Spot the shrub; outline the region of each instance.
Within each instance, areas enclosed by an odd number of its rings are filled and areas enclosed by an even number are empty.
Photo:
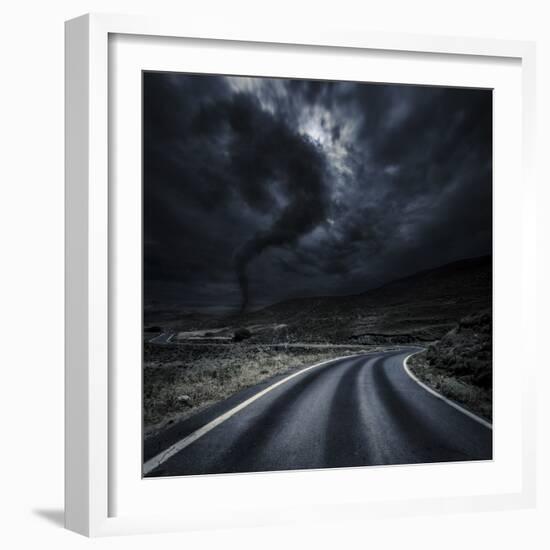
[[[238,342],[242,341],[251,337],[252,335],[251,331],[245,328],[240,328],[235,331],[233,338],[233,341]]]

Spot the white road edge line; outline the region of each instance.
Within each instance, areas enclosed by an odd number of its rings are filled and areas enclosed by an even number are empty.
[[[310,366],[290,375],[259,392],[190,434],[147,461],[143,464],[143,475],[146,475],[176,454],[240,411],[255,401],[279,386],[300,375],[315,368],[334,362],[341,360],[370,354],[368,352],[338,357],[321,362]]]
[[[468,410],[459,405],[455,402],[445,397],[422,382],[414,375],[408,366],[408,359],[421,351],[416,351],[407,356],[404,360],[403,365],[405,371],[409,376],[410,378],[424,389],[447,404],[464,414],[485,427],[492,430],[493,428],[492,424]]]

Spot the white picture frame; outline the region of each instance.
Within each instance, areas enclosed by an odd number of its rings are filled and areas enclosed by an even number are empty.
[[[323,29],[245,29],[205,28],[190,21],[180,22],[171,19],[113,15],[86,15],[66,22],[66,466],[65,516],[67,529],[89,536],[127,534],[291,522],[398,515],[513,508],[533,506],[535,497],[535,418],[534,344],[535,294],[527,276],[534,269],[535,243],[535,187],[532,175],[535,108],[534,43],[483,39],[405,35]],[[252,508],[244,499],[223,503],[208,513],[198,504],[193,514],[179,511],[173,514],[142,508],[120,513],[114,505],[113,490],[130,490],[129,485],[119,485],[115,451],[133,443],[125,442],[112,422],[120,392],[113,387],[112,281],[113,258],[110,254],[114,229],[122,211],[115,205],[109,183],[113,175],[113,152],[108,149],[113,134],[112,87],[119,66],[110,59],[109,39],[116,36],[129,37],[138,42],[150,36],[203,41],[222,49],[236,44],[267,49],[285,48],[286,55],[295,51],[383,52],[403,57],[419,55],[436,60],[442,66],[460,59],[494,66],[512,64],[518,82],[520,135],[508,145],[520,178],[516,199],[521,205],[518,217],[520,229],[506,252],[506,242],[496,252],[504,267],[516,263],[515,272],[499,285],[517,295],[507,305],[522,318],[518,320],[523,367],[516,380],[522,398],[508,404],[505,390],[499,407],[518,417],[514,438],[505,444],[518,453],[513,464],[505,464],[498,475],[513,478],[514,484],[477,494],[466,487],[462,494],[439,495],[415,492],[389,499],[364,499],[346,489],[346,484],[361,474],[355,469],[321,478],[330,496],[326,502],[302,501],[300,514],[281,500],[256,499]],[[312,484],[311,474],[295,472],[290,480],[286,474],[263,474],[252,481],[267,490],[274,485],[301,484],[304,489]],[[214,491],[222,482],[228,491],[253,479],[249,476],[193,478],[193,491]],[[504,222],[509,201],[495,202],[496,217]],[[499,319],[505,305],[496,293],[495,330],[499,332]],[[495,225],[495,240],[502,243],[507,236],[505,225]],[[147,480],[145,484],[160,483],[167,492],[177,479]],[[411,473],[410,468],[393,469],[401,484]],[[495,185],[512,175],[500,172],[496,166]],[[370,479],[388,475],[378,468]],[[248,497],[260,489],[243,490]],[[497,361],[512,361],[496,353]],[[495,132],[498,139],[499,121],[496,117]],[[126,500],[143,498],[131,493]],[[440,468],[438,476],[450,475]],[[336,492],[336,483],[344,488]]]

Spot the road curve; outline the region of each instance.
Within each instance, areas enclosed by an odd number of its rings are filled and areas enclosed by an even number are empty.
[[[153,337],[149,340],[149,343],[161,344],[165,344],[170,343],[175,334],[174,332],[163,332]]]
[[[472,460],[488,460],[492,458],[492,431],[425,390],[406,373],[403,364],[405,358],[418,349],[409,348],[396,351],[380,352],[336,360],[306,371],[283,383],[242,409],[145,474],[149,477],[380,465],[425,463]],[[144,459],[146,463],[163,451],[268,386],[270,382],[241,393],[147,441],[144,445]]]

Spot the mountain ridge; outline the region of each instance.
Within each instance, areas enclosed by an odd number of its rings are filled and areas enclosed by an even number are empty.
[[[147,323],[161,326],[166,330],[198,336],[192,331],[199,331],[201,341],[214,337],[228,339],[239,329],[246,328],[250,335],[246,343],[271,344],[300,343],[357,344],[402,344],[438,340],[466,316],[492,310],[492,255],[460,260],[418,272],[353,295],[304,297],[285,300],[260,309],[226,316],[188,315],[175,311],[163,319],[147,316]]]
[[[384,343],[388,341],[406,343],[414,341],[434,340],[440,337],[464,316],[490,309],[492,304],[492,256],[482,256],[457,261],[434,268],[425,270],[354,295],[297,298],[280,302],[259,310],[238,315],[233,321],[241,325],[275,323],[287,326],[286,337],[292,341],[309,341],[316,340],[335,342]]]

